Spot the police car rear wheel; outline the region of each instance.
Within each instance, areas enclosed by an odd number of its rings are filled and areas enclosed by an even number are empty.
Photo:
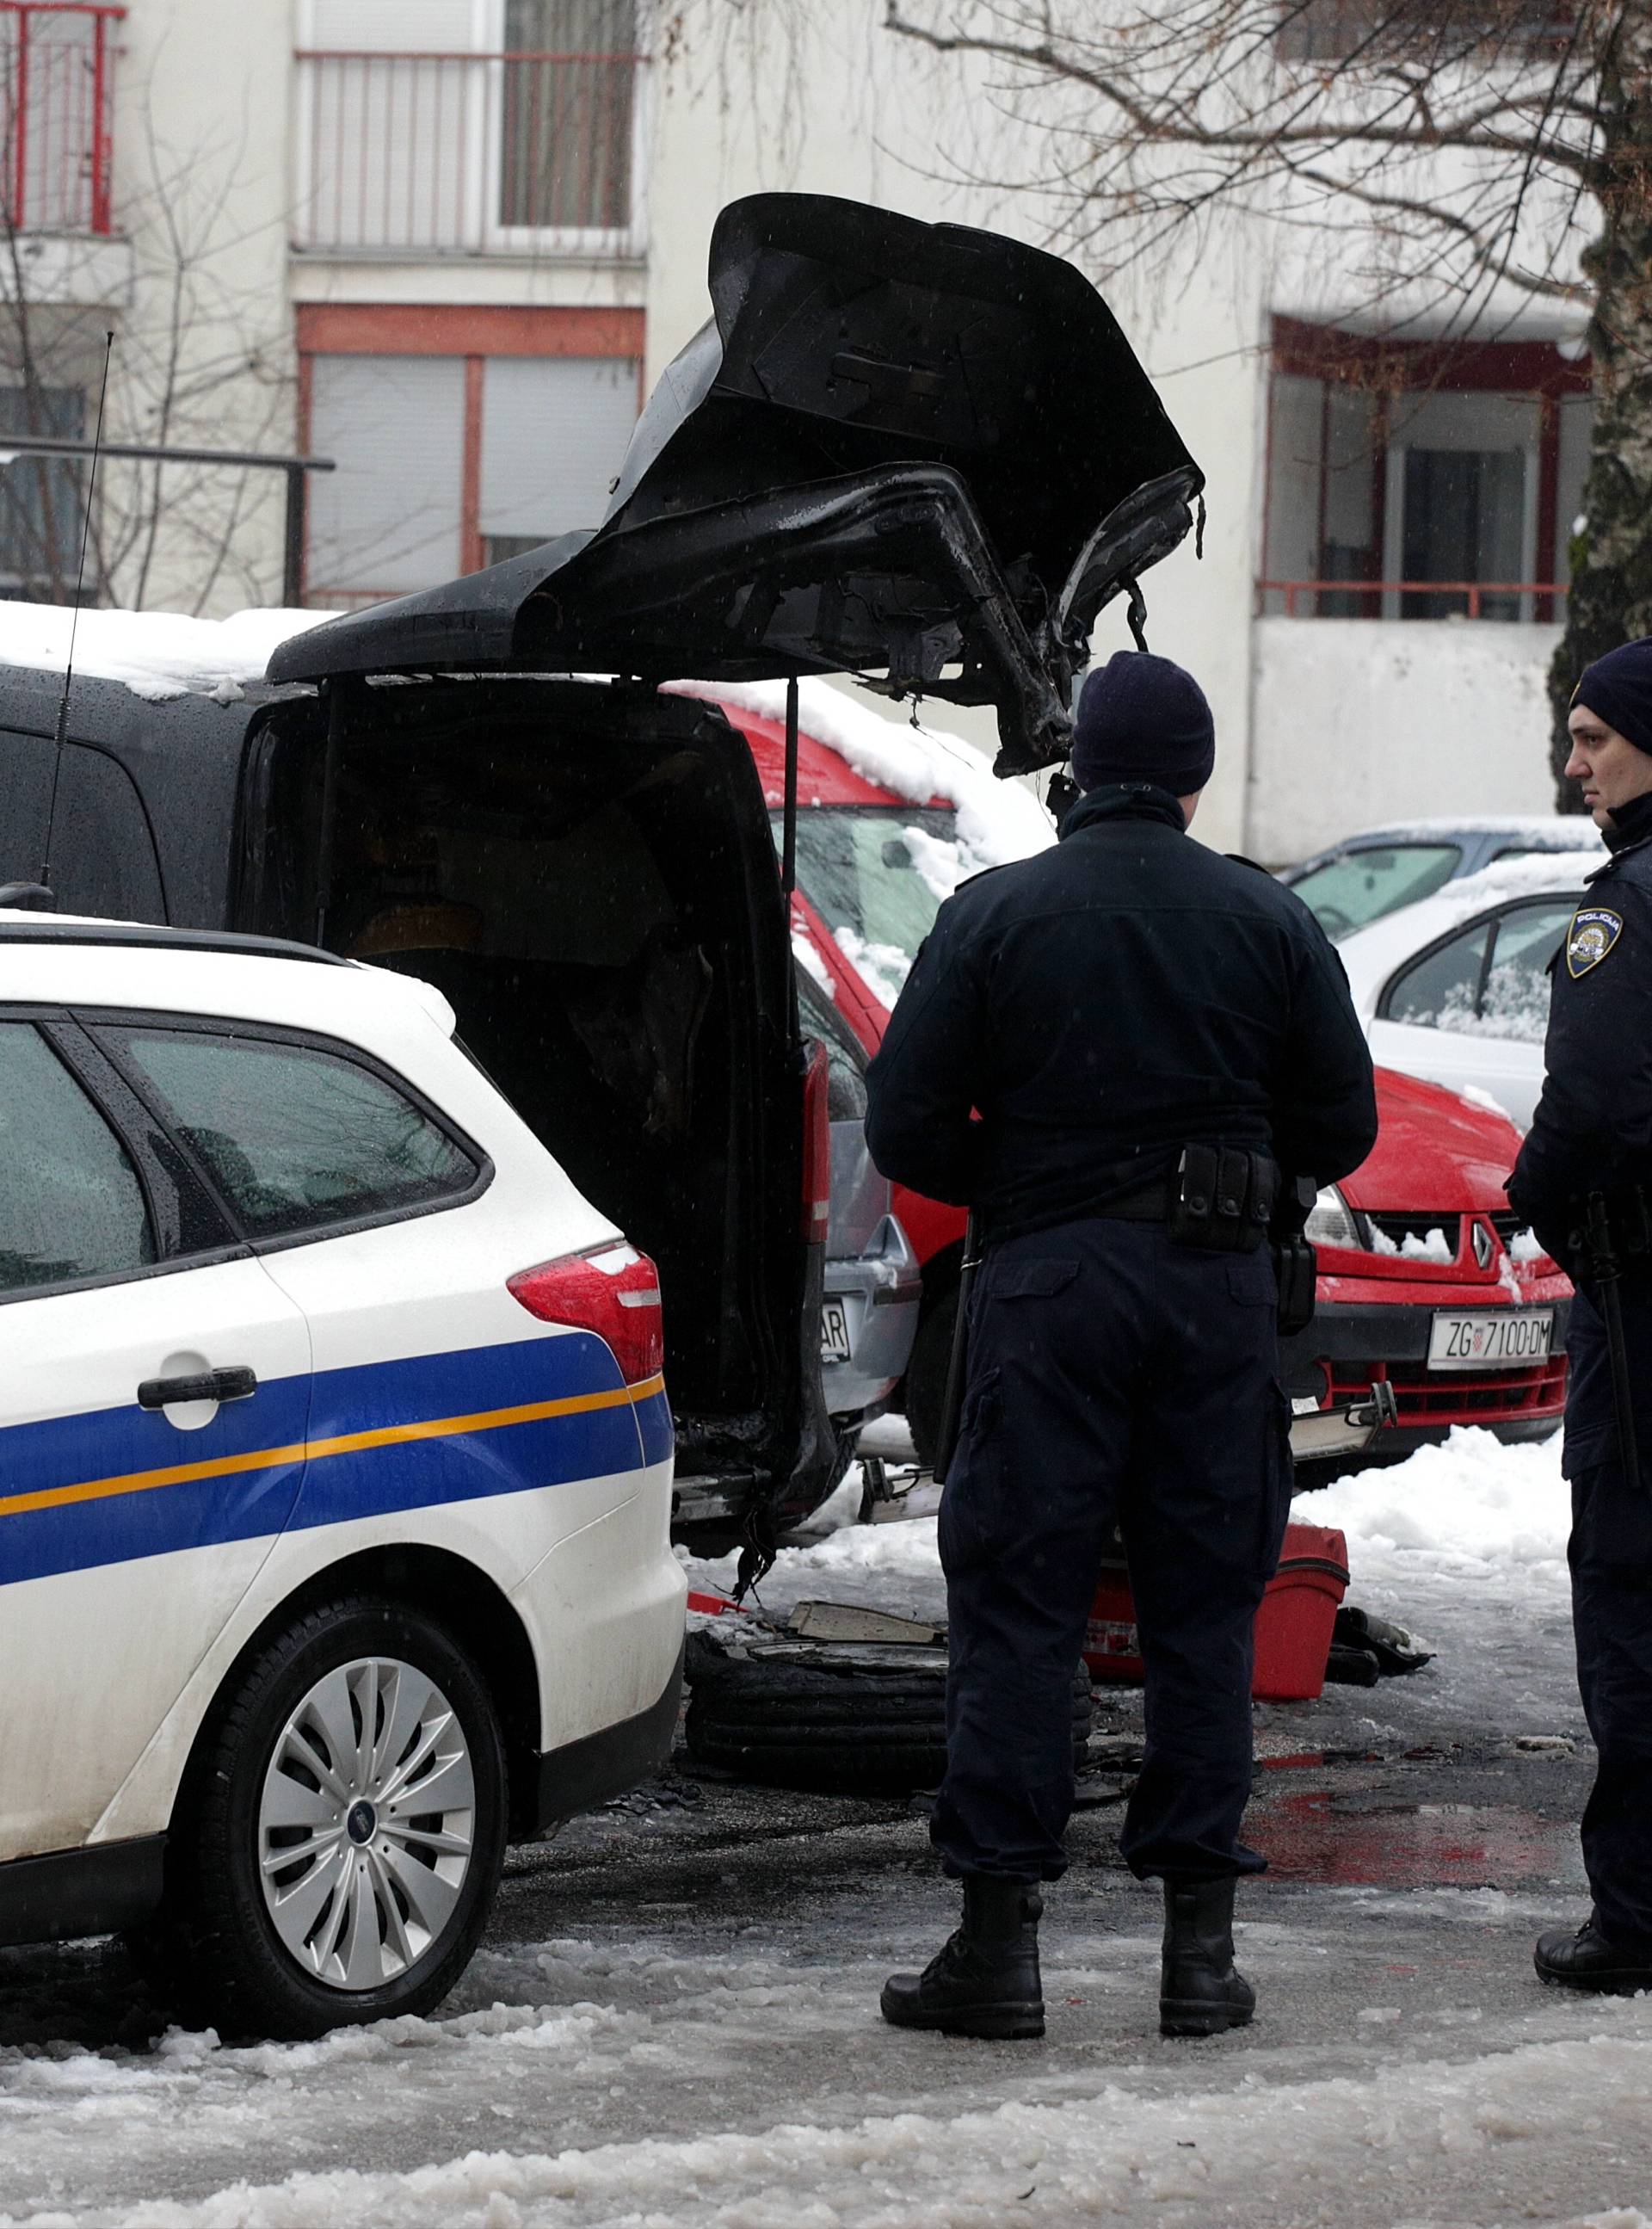
[[[228,2026],[284,2037],[315,2036],[335,2026],[431,2010],[463,1973],[488,1915],[503,1860],[506,1817],[504,1761],[497,1716],[483,1681],[455,1640],[423,1612],[385,1601],[353,1598],[317,1608],[277,1636],[247,1671],[221,1720],[185,1831],[173,1915],[188,1943],[199,1994]]]

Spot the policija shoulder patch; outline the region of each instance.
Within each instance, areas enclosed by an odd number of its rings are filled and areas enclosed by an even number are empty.
[[[1577,910],[1567,934],[1566,947],[1566,967],[1572,980],[1579,979],[1597,967],[1610,954],[1623,930],[1623,916],[1605,908],[1586,908]]]

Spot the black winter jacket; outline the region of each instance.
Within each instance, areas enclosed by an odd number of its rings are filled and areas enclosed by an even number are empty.
[[[919,954],[869,1073],[868,1145],[882,1172],[933,1198],[977,1207],[995,1238],[1082,1217],[1169,1173],[1188,1142],[1271,1148],[1287,1172],[1329,1182],[1358,1166],[1377,1134],[1372,1065],[1338,958],[1303,902],[1263,871],[1191,840],[1175,799],[1153,787],[1092,789],[1068,810],[1055,849],[973,878],[944,903]]]
[[[1577,1204],[1587,1193],[1632,1182],[1652,1183],[1652,795],[1622,808],[1606,838],[1613,856],[1588,881],[1588,890],[1553,965],[1544,1082],[1531,1127],[1508,1185],[1511,1203],[1563,1262]]]

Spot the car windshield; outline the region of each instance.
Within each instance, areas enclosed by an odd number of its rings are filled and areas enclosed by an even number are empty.
[[[805,806],[798,811],[797,870],[798,888],[823,918],[841,950],[880,999],[892,1005],[938,909],[964,871],[956,846],[956,814],[951,807],[844,806]],[[771,815],[778,848],[782,838],[781,815]]]
[[[1452,877],[1461,862],[1461,851],[1455,844],[1436,845],[1396,845],[1351,850],[1313,869],[1290,883],[1335,941],[1381,916],[1431,895]]]

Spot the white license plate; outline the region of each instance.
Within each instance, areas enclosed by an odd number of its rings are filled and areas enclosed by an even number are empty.
[[[1432,1318],[1428,1367],[1436,1371],[1485,1369],[1489,1367],[1527,1365],[1547,1360],[1552,1348],[1554,1315],[1553,1309],[1523,1310],[1511,1308],[1490,1313],[1436,1312]]]
[[[823,1302],[821,1329],[821,1357],[823,1363],[846,1360],[850,1358],[851,1349],[846,1305],[841,1299],[827,1298]]]

